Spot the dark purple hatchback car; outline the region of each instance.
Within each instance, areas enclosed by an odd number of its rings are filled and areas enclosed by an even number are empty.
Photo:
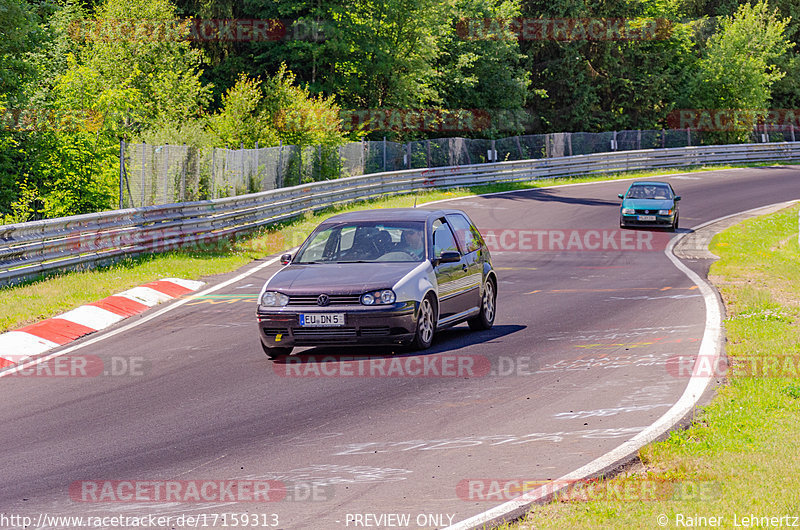
[[[262,346],[267,356],[288,355],[294,346],[357,344],[408,344],[420,350],[431,346],[435,330],[467,321],[472,329],[492,328],[496,312],[497,280],[489,252],[479,232],[466,214],[459,210],[433,210],[406,208],[369,210],[343,214],[330,218],[319,225],[293,255],[283,255],[284,266],[266,282],[260,293],[257,316]]]

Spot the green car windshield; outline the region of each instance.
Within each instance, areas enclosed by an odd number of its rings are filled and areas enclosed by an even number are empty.
[[[636,185],[630,187],[625,198],[632,199],[652,199],[665,200],[672,199],[673,195],[669,187],[656,185]]]
[[[356,222],[342,223],[326,226],[312,235],[298,252],[293,262],[298,264],[309,263],[353,263],[376,262],[420,262],[426,257],[424,230],[424,222],[401,222]]]

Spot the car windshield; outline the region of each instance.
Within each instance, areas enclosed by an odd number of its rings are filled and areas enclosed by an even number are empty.
[[[418,262],[423,260],[426,254],[425,249],[424,222],[351,222],[325,225],[310,237],[295,256],[294,263],[343,263],[366,262]]]
[[[628,191],[626,198],[635,199],[658,199],[662,200],[669,199],[673,197],[671,190],[667,186],[655,185],[633,185]]]

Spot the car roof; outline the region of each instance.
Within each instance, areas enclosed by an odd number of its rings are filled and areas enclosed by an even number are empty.
[[[631,184],[631,187],[636,186],[642,185],[643,186],[647,185],[651,186],[655,186],[670,187],[670,184],[666,182],[654,181],[636,181]]]
[[[463,214],[462,211],[455,209],[444,209],[430,210],[422,208],[379,208],[345,213],[334,216],[324,221],[324,224],[337,222],[360,221],[425,221],[431,218],[440,217],[447,214],[459,213]]]

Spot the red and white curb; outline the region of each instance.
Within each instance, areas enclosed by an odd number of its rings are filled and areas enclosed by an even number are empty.
[[[151,307],[197,290],[202,286],[205,282],[172,278],[168,278],[145,284],[80,307],[56,316],[16,330],[0,334],[0,369],[17,364],[20,360],[27,359],[91,333],[108,327],[126,318],[142,312]]]

